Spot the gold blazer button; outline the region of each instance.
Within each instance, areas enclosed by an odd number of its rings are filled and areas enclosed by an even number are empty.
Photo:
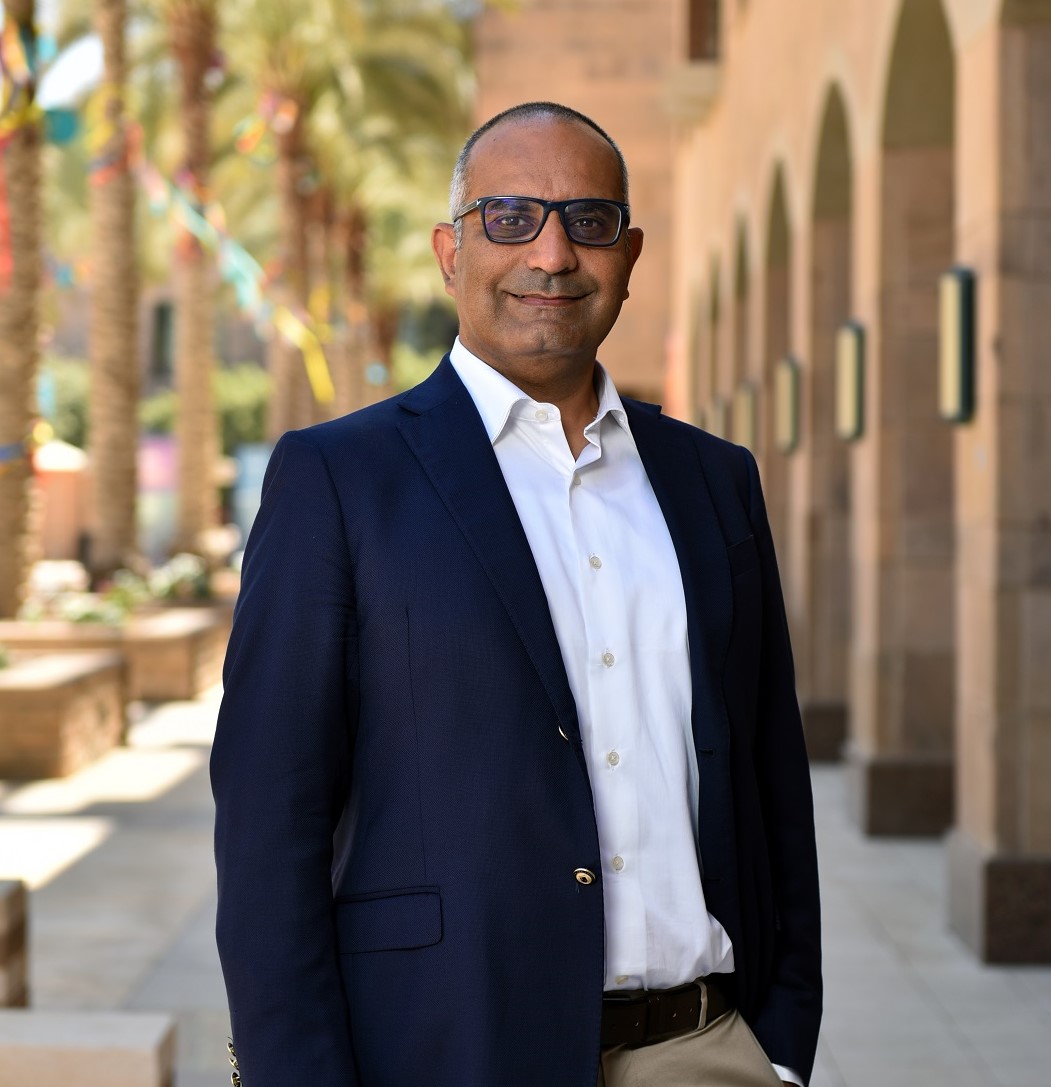
[[[586,868],[577,868],[574,873],[576,879],[578,883],[584,886],[591,885],[595,880],[595,874],[590,870]]]

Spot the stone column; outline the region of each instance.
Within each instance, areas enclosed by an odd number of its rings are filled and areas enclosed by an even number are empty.
[[[949,845],[950,925],[983,960],[998,962],[1051,962],[1051,719],[1051,366],[1047,362],[1051,335],[1051,97],[1051,3],[1006,4],[1022,16],[1015,24],[992,28],[967,48],[962,78],[960,260],[977,272],[977,408],[974,420],[957,431],[959,575],[957,581],[958,678],[956,826]]]
[[[866,332],[864,434],[852,451],[854,548],[850,776],[854,814],[867,834],[940,834],[952,824],[955,634],[954,607],[953,436],[938,414],[938,281],[954,259],[955,153],[955,63],[949,31],[940,4],[904,5],[890,62],[879,144],[859,172],[859,243],[855,297]]]

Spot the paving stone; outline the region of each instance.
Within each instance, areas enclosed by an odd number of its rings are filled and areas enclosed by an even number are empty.
[[[25,861],[33,840],[55,853],[38,866],[30,899],[32,984],[37,1007],[165,1013],[176,1021],[176,1087],[221,1087],[229,1078],[224,1050],[229,1024],[214,938],[215,893],[206,759],[217,707],[217,695],[154,707],[137,717],[129,748],[70,778],[19,788],[0,782],[0,858],[15,856],[6,849],[17,838]],[[842,769],[829,766],[814,769],[823,894],[826,970],[826,1012],[812,1087],[1045,1087],[1051,1062],[1051,967],[983,967],[948,930],[944,851],[938,841],[867,841],[847,820]]]

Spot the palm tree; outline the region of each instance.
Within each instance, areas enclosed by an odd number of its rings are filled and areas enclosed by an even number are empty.
[[[90,201],[94,235],[90,330],[91,385],[89,403],[89,446],[93,476],[92,536],[89,563],[96,580],[135,560],[136,549],[136,513],[138,425],[137,418],[140,383],[137,310],[138,298],[138,273],[135,238],[135,183],[129,164],[129,137],[125,101],[128,69],[125,46],[127,0],[95,0],[95,25],[103,46],[104,74],[98,93],[93,143],[96,157],[92,165]]]
[[[344,296],[348,342],[360,353],[368,323],[361,245],[368,236],[369,207],[362,182],[378,161],[399,159],[412,174],[405,148],[410,137],[427,131],[462,136],[467,123],[466,30],[452,18],[446,5],[423,0],[229,0],[228,49],[239,68],[256,73],[270,106],[276,143],[281,232],[279,248],[281,275],[278,300],[305,312],[312,294],[308,201],[319,184],[331,189],[336,208],[332,221],[341,224],[347,271],[340,291]],[[317,418],[298,349],[275,337],[271,359],[274,389],[269,427],[272,436]],[[351,361],[358,374],[335,372],[336,393],[352,407],[362,359]],[[339,352],[329,351],[338,364]]]
[[[14,615],[20,603],[28,564],[29,516],[29,433],[31,428],[33,387],[38,358],[38,312],[41,270],[40,251],[40,127],[33,117],[34,84],[31,78],[2,105],[7,132],[0,128],[0,201],[0,215],[5,211],[9,236],[7,268],[0,270],[0,617]],[[29,49],[35,48],[35,0],[4,0],[5,19],[18,29]],[[5,255],[0,237],[0,260]]]
[[[224,6],[224,44],[234,63],[262,92],[260,111],[270,127],[277,151],[275,164],[278,200],[278,266],[281,271],[271,290],[275,303],[304,314],[309,303],[308,212],[312,167],[305,139],[305,115],[326,75],[330,29],[323,23],[320,0],[229,0]],[[312,400],[300,350],[281,335],[273,335],[269,355],[273,389],[267,430],[273,439],[287,429],[312,422]]]
[[[214,318],[214,289],[213,258],[189,231],[183,231],[176,244],[174,277],[176,296],[175,352],[175,380],[178,397],[176,432],[178,451],[178,518],[176,546],[179,550],[201,552],[203,531],[215,523],[214,465],[218,451],[217,425],[212,392]],[[189,198],[201,209],[208,199],[212,154],[210,135],[211,101],[208,74],[213,64],[216,45],[217,6],[215,0],[164,0],[163,6],[170,32],[171,50],[177,62],[181,84],[180,115],[183,139],[183,162],[178,177]]]
[[[335,39],[332,82],[322,93],[311,115],[311,141],[340,208],[338,215],[343,241],[343,339],[337,361],[337,409],[346,412],[390,392],[389,380],[377,386],[365,380],[366,363],[374,359],[390,370],[391,351],[404,301],[431,299],[439,290],[429,243],[430,225],[445,214],[445,191],[456,154],[469,126],[472,84],[467,56],[469,43],[466,25],[452,17],[448,7],[428,0],[402,0],[382,5],[363,3],[352,5],[329,0]]]

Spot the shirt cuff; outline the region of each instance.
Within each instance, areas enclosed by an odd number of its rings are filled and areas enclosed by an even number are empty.
[[[794,1084],[798,1087],[805,1087],[802,1077],[798,1075],[795,1071],[787,1067],[774,1064],[773,1066],[780,1079],[785,1082]]]

